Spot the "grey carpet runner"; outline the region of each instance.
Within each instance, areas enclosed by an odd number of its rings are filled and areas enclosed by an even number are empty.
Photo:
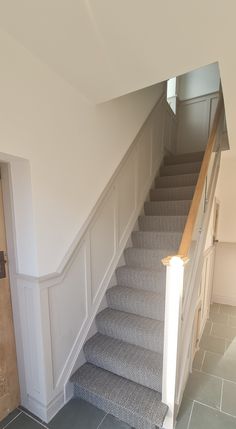
[[[108,307],[96,316],[97,333],[88,340],[84,346],[84,351],[87,362],[74,373],[70,380],[74,383],[74,394],[122,420],[137,429],[154,429],[161,428],[168,408],[161,400],[164,327],[165,295],[165,269],[161,262],[162,258],[177,252],[193,196],[204,153],[200,152],[166,157],[155,182],[155,189],[150,190],[150,201],[144,203],[144,215],[139,217],[139,230],[133,232],[131,236],[133,246],[124,250],[125,265],[116,269],[117,286],[108,289],[106,294]]]

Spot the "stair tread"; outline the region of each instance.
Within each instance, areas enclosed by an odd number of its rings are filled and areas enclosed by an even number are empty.
[[[160,393],[117,375],[88,363],[79,368],[70,380],[75,383],[75,394],[80,397],[101,408],[105,411],[116,416],[139,429],[144,428],[155,429],[155,426],[162,427],[164,419],[168,409],[167,405],[162,403]]]
[[[96,315],[96,323],[98,330],[101,334],[107,335],[123,341],[143,347],[156,352],[162,352],[163,348],[164,325],[163,321],[153,319],[113,309],[108,307]]]
[[[163,358],[162,354],[157,353],[135,345],[98,333],[97,333],[87,341],[84,347],[84,351],[87,361],[97,366],[133,381],[155,390],[161,391],[162,377],[162,364]]]
[[[121,311],[129,312],[131,313],[159,320],[164,320],[165,288],[163,287],[162,293],[160,292],[149,291],[125,286],[121,286],[117,285],[107,290],[106,294],[109,307]]]

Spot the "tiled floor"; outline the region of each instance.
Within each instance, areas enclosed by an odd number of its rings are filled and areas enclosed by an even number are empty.
[[[200,349],[194,358],[193,371],[189,378],[185,391],[183,400],[177,421],[176,429],[236,429],[236,307],[227,306],[225,305],[213,304],[211,307],[210,318],[207,322],[200,344]]]
[[[23,409],[18,409],[14,411],[7,418],[0,422],[0,429],[54,429],[127,429],[131,429],[129,426],[110,415],[105,413],[102,411],[86,402],[79,399],[72,399],[54,418],[51,422],[47,424],[41,421]]]

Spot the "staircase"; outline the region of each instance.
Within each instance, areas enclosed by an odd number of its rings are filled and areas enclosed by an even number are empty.
[[[137,429],[154,429],[163,427],[164,420],[168,407],[161,401],[165,298],[165,270],[161,262],[162,258],[176,253],[179,246],[197,181],[204,152],[165,157],[159,176],[156,180],[156,187],[150,191],[150,200],[144,204],[144,215],[139,218],[139,231],[132,232],[132,240],[133,246],[124,250],[125,265],[116,269],[117,286],[112,287],[106,292],[108,307],[97,315],[96,322],[98,332],[84,344],[84,351],[87,362],[74,373],[70,381],[74,383],[74,394],[79,397],[110,413]]]

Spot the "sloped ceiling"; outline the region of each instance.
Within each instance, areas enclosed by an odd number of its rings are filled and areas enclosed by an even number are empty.
[[[181,0],[14,0],[0,0],[0,25],[36,56],[93,102],[102,102],[145,87],[218,60],[220,69],[225,97],[229,129],[232,138],[236,137],[234,126],[236,88],[235,90],[236,60],[235,48],[236,36],[235,24],[236,4],[235,0],[201,0],[195,1]]]

